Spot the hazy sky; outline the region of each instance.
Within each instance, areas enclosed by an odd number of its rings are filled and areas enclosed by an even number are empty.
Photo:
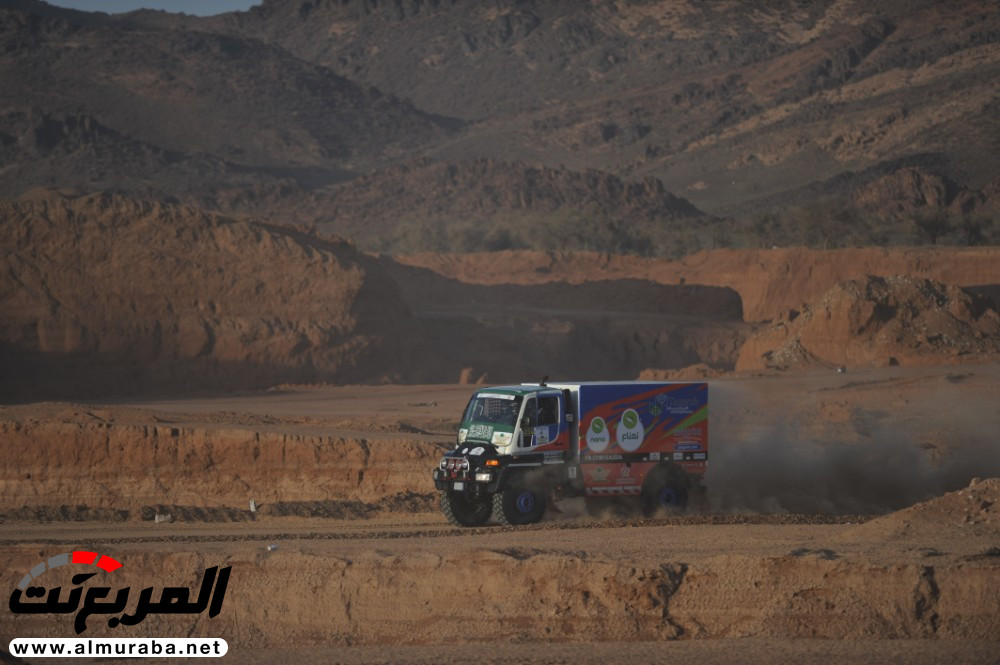
[[[232,11],[245,10],[254,5],[260,4],[261,0],[47,0],[50,4],[85,11],[98,11],[108,13],[121,13],[145,8],[154,9],[159,9],[196,15],[210,15]]]

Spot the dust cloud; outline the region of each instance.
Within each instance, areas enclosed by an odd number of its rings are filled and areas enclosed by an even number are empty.
[[[711,433],[711,460],[706,477],[709,511],[820,514],[884,514],[965,486],[972,478],[1000,476],[1000,443],[994,407],[960,401],[947,393],[926,397],[899,414],[877,412],[877,423],[863,417],[866,413],[863,398],[850,409],[853,417],[842,423],[823,423],[807,399],[784,405],[771,403],[757,393],[739,385],[716,383],[712,386],[713,429]]]

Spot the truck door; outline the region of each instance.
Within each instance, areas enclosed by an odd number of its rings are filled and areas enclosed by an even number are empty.
[[[558,395],[540,395],[537,400],[537,422],[535,428],[535,437],[536,445],[546,445],[555,441],[559,434],[561,410],[560,399]]]
[[[541,449],[547,452],[569,449],[569,433],[564,415],[565,408],[562,394],[555,393],[534,395],[526,399],[521,418],[518,439],[520,448]]]

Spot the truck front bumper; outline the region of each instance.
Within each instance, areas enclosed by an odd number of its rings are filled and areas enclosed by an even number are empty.
[[[432,474],[436,488],[440,491],[459,491],[468,492],[474,495],[494,492],[498,478],[498,474],[490,471],[466,471],[455,473],[440,469],[435,469]]]

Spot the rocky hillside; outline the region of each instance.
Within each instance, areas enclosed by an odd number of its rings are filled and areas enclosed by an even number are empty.
[[[667,192],[707,213],[680,242],[645,232],[621,249],[634,252],[651,243],[653,254],[674,256],[722,246],[846,246],[920,243],[985,244],[997,241],[1000,167],[995,82],[1000,71],[1000,15],[976,0],[865,3],[858,0],[740,4],[724,2],[639,3],[505,0],[489,7],[471,1],[265,0],[251,11],[201,18],[152,11],[113,16],[59,10],[36,0],[0,0],[0,193],[13,197],[36,186],[114,189],[269,217],[363,237],[374,205],[381,220],[398,219],[409,234],[380,236],[379,245],[393,251],[417,248],[432,229],[455,243],[429,243],[424,249],[550,248],[545,238],[562,238],[569,223],[614,230],[619,198],[603,184],[616,179],[630,187],[655,183],[637,213],[671,220],[677,208],[658,204]],[[577,181],[559,206],[522,207],[523,182],[510,174],[520,166]],[[396,190],[373,203],[388,176],[405,174],[404,190],[457,168],[462,187],[423,197]],[[949,229],[928,233],[913,218],[943,214]],[[500,219],[520,218],[545,232],[530,237]],[[485,200],[485,210],[469,219],[469,207]],[[339,186],[362,175],[356,186]]]
[[[561,168],[530,167],[524,164],[480,160],[469,163],[445,163],[426,161],[393,167],[355,179],[332,192],[321,227],[355,239],[360,245],[394,253],[413,251],[445,251],[529,247],[585,249],[652,254],[669,233],[684,235],[688,221],[705,222],[705,215],[687,201],[667,192],[660,180],[624,181],[614,175],[597,171],[576,172]]]
[[[917,168],[902,168],[872,181],[854,190],[853,197],[855,202],[869,211],[897,218],[911,216],[927,209],[947,211],[956,215],[960,215],[982,211],[994,215],[1000,212],[1000,198],[994,193],[1000,183],[1000,178],[977,190],[973,190],[942,176]]]
[[[822,299],[799,310],[791,310],[782,318],[749,338],[741,349],[736,369],[855,366],[875,366],[956,363],[995,359],[1000,353],[1000,316],[990,300],[941,283],[902,276],[891,276],[844,282],[831,289]]]
[[[15,195],[37,186],[57,186],[79,188],[88,191],[114,190],[148,191],[155,194],[170,191],[183,192],[192,189],[192,177],[199,176],[207,183],[222,181],[247,186],[257,181],[253,173],[242,172],[224,159],[205,153],[186,153],[167,149],[139,140],[105,125],[90,115],[70,112],[44,112],[37,108],[15,108],[7,109],[0,118],[0,163],[5,177],[0,182],[0,194]]]
[[[45,17],[33,11],[4,10],[0,4],[0,75],[4,80],[0,102],[7,115],[2,143],[8,148],[7,163],[16,166],[61,151],[85,159],[85,150],[114,144],[121,159],[104,163],[105,176],[132,176],[130,158],[136,150],[159,151],[169,163],[205,155],[234,164],[233,171],[307,168],[319,169],[377,164],[389,152],[419,147],[446,135],[439,122],[404,102],[295,57],[280,47],[242,38],[198,32],[129,26],[119,23]],[[51,163],[50,175],[59,185],[72,184],[73,171]],[[6,194],[16,187],[47,184],[26,179],[5,182]],[[198,186],[198,171],[189,168],[184,190]],[[79,185],[100,182],[76,175]],[[152,164],[146,174],[156,175]]]
[[[185,27],[253,37],[281,45],[300,57],[414,102],[420,108],[474,123],[463,139],[440,150],[451,158],[488,151],[501,156],[660,177],[669,189],[691,197],[695,204],[710,211],[743,207],[762,196],[793,192],[797,188],[881,165],[917,163],[977,189],[997,176],[997,134],[990,130],[998,114],[992,83],[1000,66],[998,14],[975,0],[865,3],[858,0],[830,0],[806,4],[777,1],[750,5],[724,2],[640,3],[504,2],[485,8],[474,2],[439,3],[414,0],[388,3],[316,1],[296,4],[268,0],[246,13],[182,22]]]
[[[309,235],[289,227],[204,213],[177,205],[142,201],[106,194],[72,198],[52,192],[40,192],[34,197],[0,204],[0,261],[6,278],[0,285],[2,353],[7,397],[23,398],[36,395],[124,393],[245,386],[267,387],[281,381],[370,380],[397,369],[406,345],[399,339],[409,315],[394,285],[373,262],[342,241]]]

